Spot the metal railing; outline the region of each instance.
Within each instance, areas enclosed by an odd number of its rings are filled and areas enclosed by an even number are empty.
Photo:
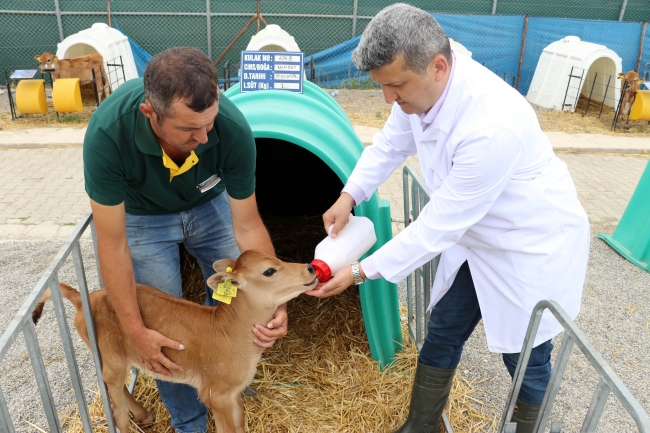
[[[595,432],[609,396],[613,393],[637,425],[639,432],[650,433],[650,418],[641,405],[635,398],[579,328],[556,302],[548,300],[543,300],[538,303],[533,310],[519,360],[515,372],[498,431],[504,433],[515,433],[517,424],[505,421],[511,419],[524,376],[529,359],[544,310],[548,309],[564,328],[564,334],[550,379],[533,432],[542,433],[549,419],[554,401],[556,397],[572,351],[574,344],[578,347],[599,375],[600,379],[583,422],[580,432]],[[559,432],[561,428],[561,422],[553,421],[551,428],[551,433]]]
[[[603,115],[603,110],[606,109],[606,117],[613,115],[620,101],[620,90],[619,77],[614,75],[596,72],[573,66],[569,74],[563,102],[561,109],[563,110],[567,109],[572,111],[594,116],[601,118]]]
[[[430,301],[430,291],[439,261],[439,255],[436,258],[419,268],[406,279],[407,297],[407,309],[408,313],[407,324],[410,336],[415,342],[419,351],[422,347],[426,334],[426,328],[431,313],[426,311]],[[405,227],[417,219],[421,211],[428,202],[430,197],[417,173],[410,166],[405,166],[403,170],[404,221]]]
[[[420,350],[423,344],[430,315],[427,310],[430,300],[430,289],[440,260],[438,256],[418,269],[406,279],[407,297],[407,326],[410,336]],[[430,199],[422,181],[414,170],[406,165],[403,170],[404,223],[405,227],[418,218],[420,212]],[[443,411],[442,418],[443,424],[447,433],[454,433],[445,411]]]
[[[495,74],[501,78],[508,84],[513,88],[517,88],[517,76],[507,71],[505,71],[486,62],[481,62],[483,66],[495,73]]]
[[[109,432],[116,433],[106,387],[102,378],[102,366],[97,344],[94,322],[92,316],[84,261],[81,254],[80,239],[90,226],[95,256],[97,258],[96,237],[91,211],[87,211],[66,242],[52,261],[5,331],[0,338],[0,364],[21,333],[24,337],[50,432],[62,432],[61,422],[57,413],[40,346],[36,336],[36,330],[31,317],[32,312],[46,290],[50,289],[68,368],[72,382],[80,418],[85,432],[93,433],[92,424],[84,394],[81,378],[74,351],[71,333],[69,328],[62,296],[60,291],[58,273],[66,260],[71,254],[78,283],[93,358],[101,397],[103,401]],[[13,433],[15,430],[5,397],[0,386],[0,433]],[[103,285],[97,260],[97,268],[100,288]]]
[[[573,66],[568,76],[567,84],[561,109],[579,113],[604,119],[611,119],[611,129],[615,130],[618,125],[621,107],[623,90],[629,88],[627,81],[621,80],[618,76],[589,70]],[[643,125],[645,121],[628,121],[628,126]]]
[[[650,433],[650,419],[643,408],[580,330],[555,301],[540,301],[533,310],[519,360],[498,431],[502,433],[515,433],[517,424],[505,421],[511,419],[517,397],[523,381],[525,370],[522,366],[528,364],[535,336],[538,330],[543,311],[549,309],[566,330],[560,347],[552,374],[540,411],[539,417],[533,432],[542,433],[547,423],[574,344],[580,349],[600,376],[600,380],[580,432],[590,432],[595,431],[610,393],[614,394],[639,427],[639,432]],[[430,300],[430,291],[440,258],[436,258],[418,269],[406,279],[407,299],[407,325],[410,336],[420,350],[426,336],[428,322],[430,315],[426,310]],[[421,179],[411,167],[405,166],[403,170],[404,222],[405,226],[416,220],[424,206],[428,203],[430,198]],[[560,433],[562,422],[556,421],[551,424],[551,433]],[[444,412],[443,422],[448,433],[453,431]]]

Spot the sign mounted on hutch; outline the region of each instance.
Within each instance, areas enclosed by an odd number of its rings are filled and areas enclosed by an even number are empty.
[[[304,72],[303,68],[304,54],[300,52],[251,51],[242,51],[241,56],[241,63],[240,80],[241,92],[247,92],[272,89],[279,90],[285,90],[302,93],[303,89],[303,80]]]

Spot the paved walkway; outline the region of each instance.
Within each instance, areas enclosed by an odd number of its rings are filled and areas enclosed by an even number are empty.
[[[84,129],[56,129],[21,131],[0,131],[0,151],[5,167],[0,173],[0,241],[28,239],[66,238],[89,206],[84,186],[81,145]],[[650,158],[650,138],[620,137],[582,134],[548,133],[549,137],[560,158],[566,162],[577,186],[580,199],[595,229],[611,232],[620,218]],[[401,168],[379,190],[380,196],[390,200],[393,219],[403,219]],[[376,128],[357,127],[357,132],[363,142],[369,143]],[[410,158],[406,163],[419,170],[417,158]],[[404,226],[396,222],[393,227],[395,233]],[[609,153],[592,153],[596,150]]]

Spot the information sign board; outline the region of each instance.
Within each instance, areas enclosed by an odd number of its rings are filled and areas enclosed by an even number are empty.
[[[304,65],[304,54],[300,52],[251,51],[242,51],[241,56],[241,63],[240,80],[241,92],[249,92],[253,91],[274,89],[279,90],[285,90],[302,93],[303,89]]]
[[[12,74],[9,78],[12,79],[29,79],[33,78],[38,71],[39,70],[14,70]]]

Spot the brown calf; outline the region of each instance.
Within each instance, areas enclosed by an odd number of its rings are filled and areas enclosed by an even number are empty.
[[[79,78],[81,86],[92,84],[94,85],[100,102],[107,97],[111,93],[110,84],[103,65],[103,56],[99,53],[94,53],[69,59],[60,59],[56,56],[46,51],[42,54],[33,56],[40,64],[40,68],[41,72],[51,72],[54,81],[60,78]],[[94,75],[95,79],[93,81],[93,74],[91,70],[94,70]]]
[[[620,98],[622,98],[616,124],[620,125],[624,123],[625,128],[629,128],[629,117],[635,98],[636,92],[638,91],[640,82],[642,81],[639,77],[636,71],[632,70],[624,74],[619,72],[619,77],[622,81]]]
[[[116,425],[122,433],[127,433],[129,424],[128,409],[132,411],[137,422],[144,424],[153,422],[153,416],[130,396],[124,385],[130,367],[136,367],[157,379],[188,384],[197,388],[200,398],[213,412],[217,433],[244,433],[245,419],[240,393],[252,381],[260,356],[251,331],[255,324],[267,324],[278,306],[316,286],[317,280],[313,268],[309,265],[283,262],[278,259],[256,251],[246,251],[236,261],[222,260],[215,262],[213,267],[218,272],[208,279],[208,285],[215,290],[219,283],[228,279],[239,288],[230,305],[220,303],[215,307],[204,306],[168,295],[152,287],[137,284],[137,297],[142,317],[146,326],[184,344],[185,350],[179,351],[163,348],[163,354],[182,367],[180,371],[172,371],[171,377],[147,371],[120,326],[115,312],[104,289],[91,292],[90,297],[102,361],[102,374],[110,395]],[[79,292],[66,284],[60,283],[61,293],[75,306],[74,326],[87,346],[89,341]],[[52,296],[48,290],[33,312],[34,323],[41,317],[44,303]],[[227,267],[231,267],[233,272],[226,272]]]

